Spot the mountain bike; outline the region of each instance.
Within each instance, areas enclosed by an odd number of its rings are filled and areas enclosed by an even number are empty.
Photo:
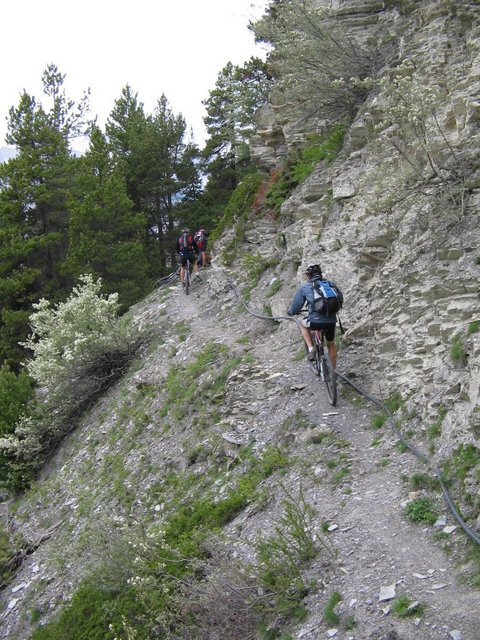
[[[335,371],[325,346],[323,330],[319,329],[310,329],[310,332],[315,350],[315,359],[308,361],[312,370],[325,384],[329,401],[332,406],[335,406],[337,401],[337,384]],[[308,348],[306,344],[305,347],[308,357]]]

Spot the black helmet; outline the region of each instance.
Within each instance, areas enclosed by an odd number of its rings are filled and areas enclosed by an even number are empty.
[[[316,264],[307,267],[305,271],[305,273],[308,277],[312,277],[314,275],[322,275],[322,273],[320,265]]]

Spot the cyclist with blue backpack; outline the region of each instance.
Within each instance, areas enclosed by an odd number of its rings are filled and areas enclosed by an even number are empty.
[[[335,283],[324,279],[320,265],[316,264],[307,267],[305,274],[308,280],[298,289],[287,312],[290,316],[298,314],[307,303],[307,317],[302,320],[300,327],[303,337],[308,348],[308,360],[315,360],[315,349],[313,345],[310,329],[319,329],[324,333],[330,359],[335,370],[337,361],[337,348],[335,342],[335,330],[337,318],[336,314],[343,305],[343,294]]]

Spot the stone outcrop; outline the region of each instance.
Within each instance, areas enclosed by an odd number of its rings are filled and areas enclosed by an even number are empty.
[[[420,409],[426,419],[434,419],[441,403],[448,408],[439,455],[445,455],[461,442],[478,442],[471,425],[478,419],[480,348],[480,331],[475,330],[480,319],[480,173],[477,169],[480,138],[480,14],[472,2],[387,2],[342,0],[319,3],[334,10],[355,29],[361,24],[366,31],[380,20],[387,21],[400,40],[400,61],[408,60],[425,91],[438,90],[435,120],[427,141],[411,137],[406,147],[397,126],[375,131],[389,107],[389,96],[376,92],[363,106],[348,132],[342,153],[331,166],[320,165],[282,206],[283,227],[279,230],[286,243],[284,254],[295,264],[321,263],[325,273],[339,282],[345,292],[344,324],[349,327],[344,340],[364,350],[371,384],[385,396],[398,391],[409,400],[412,411]],[[280,99],[281,92],[274,93],[274,104],[264,108],[262,126],[254,143],[254,155],[266,165],[278,163],[282,154],[296,145],[300,136],[298,123],[286,122]],[[445,164],[458,167],[447,188],[432,180],[424,182],[420,174],[434,154]],[[284,312],[286,299],[282,291],[269,302],[274,312]],[[452,343],[459,342],[464,355],[459,359],[452,359]],[[396,70],[385,69],[384,77],[395,77]],[[421,168],[419,175],[412,175],[411,164]]]

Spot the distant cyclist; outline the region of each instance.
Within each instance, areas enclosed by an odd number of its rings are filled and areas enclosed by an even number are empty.
[[[320,285],[325,284],[327,289],[331,288],[335,292],[340,308],[343,303],[343,294],[336,284],[332,281],[324,280],[320,265],[316,264],[307,267],[305,274],[307,281],[297,291],[290,306],[286,312],[291,316],[297,314],[301,311],[305,303],[307,303],[307,317],[302,320],[300,327],[303,337],[308,348],[308,360],[315,360],[315,349],[313,345],[310,329],[318,329],[322,331],[325,337],[326,342],[330,359],[334,368],[336,368],[337,360],[337,348],[335,342],[336,312],[331,313],[324,307],[323,311],[317,311],[316,308],[323,305],[318,305],[319,294],[315,290],[315,285]]]
[[[193,267],[195,274],[195,276],[201,280],[198,268],[197,260],[198,248],[193,236],[188,228],[183,228],[176,244],[176,251],[180,257],[180,278],[183,285],[184,283],[185,267],[188,260]]]
[[[198,264],[204,268],[207,266],[207,249],[208,233],[204,228],[200,228],[196,232],[194,236],[194,240],[197,246],[199,251]]]

